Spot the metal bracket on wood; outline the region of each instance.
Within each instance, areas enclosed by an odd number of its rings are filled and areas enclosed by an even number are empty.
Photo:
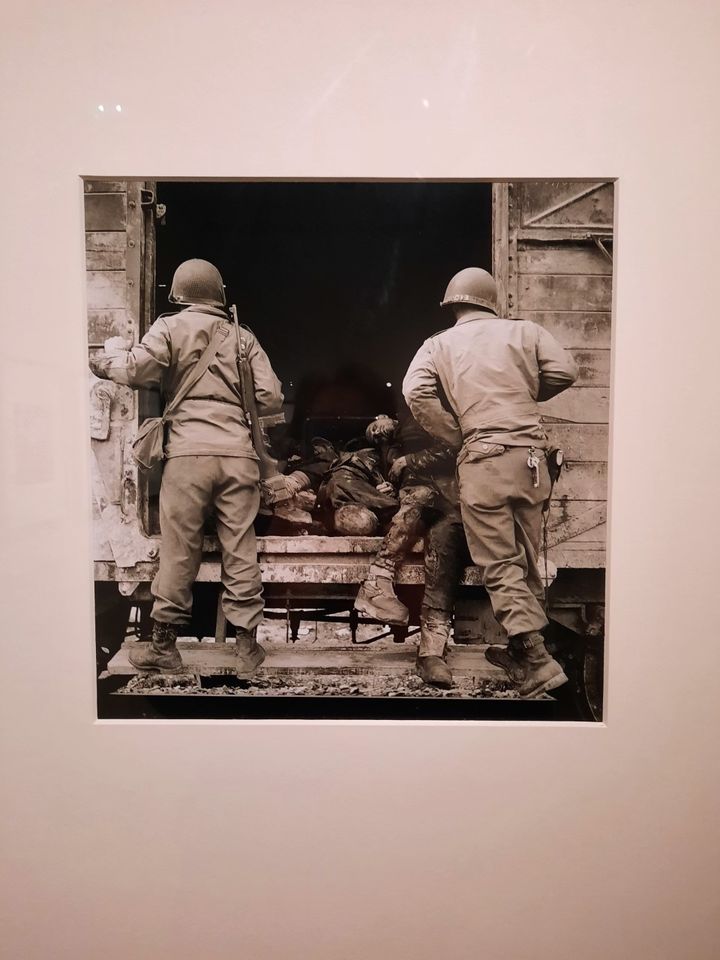
[[[143,187],[140,192],[140,204],[143,209],[154,211],[156,220],[163,220],[166,214],[167,208],[165,204],[156,203],[155,191]]]
[[[613,261],[613,254],[604,246],[603,239],[612,241],[612,237],[601,237],[597,235],[590,235],[588,239],[592,239],[598,248],[607,259],[612,263]]]

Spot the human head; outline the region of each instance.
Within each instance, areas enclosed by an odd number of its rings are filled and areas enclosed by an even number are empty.
[[[383,414],[377,416],[368,426],[365,433],[365,438],[370,444],[375,445],[384,442],[388,442],[393,439],[397,428],[397,422],[387,415]]]
[[[220,272],[212,263],[201,259],[189,259],[179,265],[174,274],[169,297],[171,303],[183,305],[203,304],[221,308],[226,307],[226,300],[223,282]]]

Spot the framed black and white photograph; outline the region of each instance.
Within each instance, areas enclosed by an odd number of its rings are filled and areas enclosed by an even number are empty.
[[[126,1],[122,3],[26,1],[3,9],[0,468],[2,623],[2,954],[10,960],[519,960],[718,960],[718,619],[717,614],[718,350],[717,295],[720,6],[710,0],[439,2]]]
[[[603,719],[605,570],[615,189],[612,180],[104,180],[85,178],[84,190],[98,711],[101,717],[225,717],[591,720]]]

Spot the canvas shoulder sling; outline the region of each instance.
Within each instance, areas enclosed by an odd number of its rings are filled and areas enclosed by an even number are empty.
[[[227,333],[225,325],[221,322],[216,325],[215,331],[208,345],[194,366],[189,371],[174,396],[167,405],[162,416],[146,419],[140,427],[132,444],[133,458],[141,470],[149,470],[164,460],[165,424],[192,388],[205,373],[215,357],[222,341]]]

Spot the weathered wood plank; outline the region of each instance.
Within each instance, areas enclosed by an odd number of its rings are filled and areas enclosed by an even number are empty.
[[[520,274],[518,282],[518,313],[522,316],[526,310],[541,311],[559,311],[563,310],[582,311],[610,311],[612,302],[612,276]]]
[[[88,341],[90,346],[102,346],[106,338],[114,336],[120,336],[131,339],[133,332],[125,309],[106,309],[96,310],[88,310]]]
[[[599,462],[566,462],[554,490],[554,497],[558,499],[566,498],[571,500],[594,501],[598,500],[605,501],[607,497],[607,463]]]
[[[92,251],[86,251],[86,269],[96,271],[125,270],[126,262],[125,251],[114,251],[113,250],[100,252]]]
[[[509,188],[508,183],[494,183],[492,189],[492,222],[493,244],[493,275],[496,281],[498,292],[498,302],[500,314],[505,316],[509,315],[508,300],[510,290],[509,283],[509,260],[510,252],[508,208]]]
[[[97,271],[87,270],[87,301],[89,310],[101,310],[125,308],[127,304],[126,275],[124,271]]]
[[[522,318],[535,321],[546,329],[566,348],[593,349],[609,349],[611,340],[611,322],[610,313],[581,311],[575,312],[563,312],[524,310],[519,314]]]
[[[576,502],[571,510],[564,510],[562,505],[551,510],[548,523],[547,534],[548,545],[552,547],[561,545],[582,535],[586,535],[592,532],[592,536],[585,538],[598,542],[604,542],[604,536],[597,531],[606,523],[607,509],[605,502],[586,502],[580,504]]]
[[[612,275],[613,265],[608,259],[593,243],[581,244],[547,244],[519,247],[518,252],[518,266],[520,274],[583,275]]]
[[[543,419],[549,422],[555,420],[578,424],[587,423],[607,423],[609,415],[609,392],[608,388],[582,387],[572,387],[560,395],[541,404],[541,411]]]
[[[584,424],[580,425],[555,423],[547,423],[545,427],[551,442],[562,449],[566,459],[570,461],[586,462],[591,461],[608,461],[608,426],[604,424]]]
[[[258,537],[258,548],[261,553],[269,554],[353,554],[370,555],[376,552],[382,541],[381,537],[312,536],[294,537],[276,536]],[[420,548],[416,548],[415,552],[420,553]]]
[[[93,453],[104,484],[105,494],[109,503],[114,504],[120,504],[121,496],[122,468],[123,469],[121,445],[118,441],[118,432],[111,429],[108,438],[103,441],[92,441]]]
[[[555,542],[559,543],[562,535],[562,530],[573,530],[572,537],[576,535],[583,530],[591,529],[606,521],[606,503],[597,500],[587,501],[554,497],[551,503],[548,525],[548,531],[557,531]]]
[[[610,381],[610,351],[599,349],[588,350],[575,348],[570,351],[578,367],[578,376],[575,386],[584,386],[609,387]]]
[[[127,243],[125,233],[119,232],[98,231],[86,233],[86,266],[88,270],[124,270],[126,266]]]
[[[127,191],[127,181],[91,180],[85,180],[84,185],[85,193],[123,193]]]
[[[135,407],[137,399],[136,391],[127,386],[117,384],[113,402],[111,406],[111,423],[135,420]],[[134,436],[136,432],[136,427],[134,423],[124,428],[122,440],[131,440]]]
[[[409,643],[397,649],[373,649],[369,647],[346,646],[315,648],[304,646],[276,646],[266,642],[266,658],[258,674],[289,674],[302,673],[363,675],[368,674],[384,674],[401,675],[414,673],[416,653],[415,643]],[[180,640],[177,645],[189,673],[204,676],[231,675],[235,673],[235,643],[216,643],[185,641]],[[492,665],[484,658],[484,645],[450,647],[448,654],[448,664],[456,675],[483,678],[504,678],[502,670]],[[130,676],[139,672],[129,663],[128,655],[136,641],[126,641],[108,666],[108,673],[117,676]]]
[[[600,545],[605,545],[607,538],[607,521],[593,528],[579,533],[571,539],[573,544],[581,544],[586,548],[592,544],[594,544],[596,548]]]
[[[126,195],[122,193],[109,193],[105,194],[89,194],[85,196],[85,231],[120,231],[125,229],[127,212]]]
[[[521,229],[531,226],[538,227],[553,225],[558,226],[583,226],[590,230],[613,229],[614,188],[611,182],[600,181],[583,183],[576,181],[527,181],[519,184],[521,211]]]
[[[565,543],[557,547],[551,548],[548,552],[549,560],[555,564],[559,569],[588,570],[599,570],[605,567],[606,559],[606,551],[604,545],[596,549],[590,548],[588,544],[583,545],[583,550],[574,550]]]

